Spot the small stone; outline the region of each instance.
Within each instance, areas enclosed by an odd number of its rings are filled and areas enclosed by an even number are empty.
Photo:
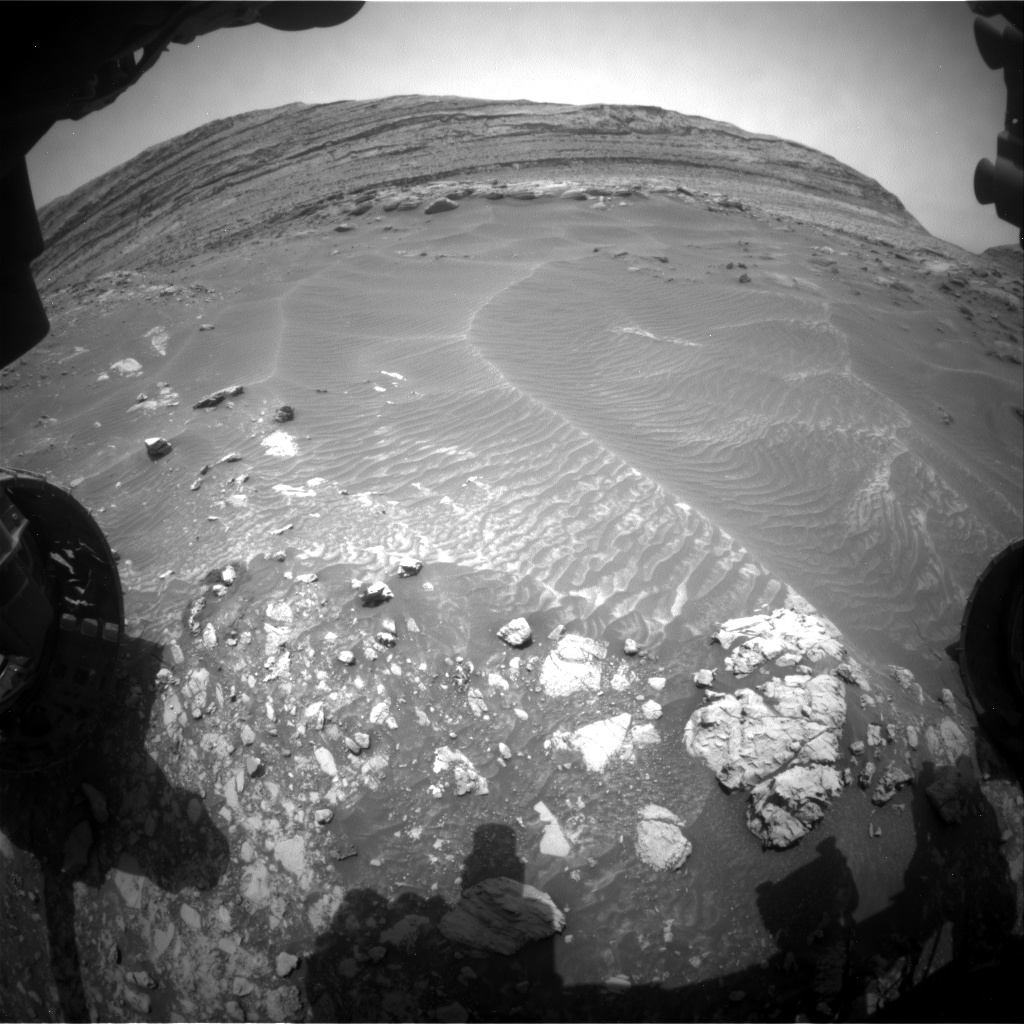
[[[182,921],[190,927],[197,930],[201,928],[201,918],[198,912],[188,904],[182,904],[179,911]]]
[[[225,1013],[228,1019],[238,1022],[244,1022],[246,1018],[245,1012],[239,1003],[235,1000],[231,1000],[225,1004]]]
[[[698,687],[707,689],[712,687],[715,680],[715,670],[701,669],[694,674],[694,682]]]
[[[348,750],[354,755],[359,755],[362,749],[355,739],[349,736],[344,736],[344,742]]]
[[[149,458],[154,461],[163,457],[170,453],[173,449],[172,445],[167,439],[160,437],[153,437],[143,440]]]
[[[363,750],[369,749],[371,741],[369,735],[364,732],[356,732],[353,737],[358,746]]]
[[[865,748],[864,741],[858,740],[853,742],[848,746],[852,754],[857,755],[861,754]]]
[[[289,405],[283,405],[275,411],[273,418],[274,422],[279,423],[284,423],[292,421],[295,415],[294,408]]]
[[[315,822],[319,825],[327,825],[333,820],[333,811],[328,808],[323,808],[315,810],[314,815]]]
[[[497,631],[497,636],[506,643],[513,647],[521,648],[529,644],[532,638],[532,631],[527,619],[520,617],[510,621]]]
[[[361,597],[365,605],[372,606],[380,604],[393,598],[393,593],[387,585],[380,581],[375,581],[364,590]]]
[[[296,582],[304,584],[311,584],[318,581],[318,576],[314,573],[306,573],[295,576]]]
[[[665,677],[650,677],[648,680],[648,685],[658,691],[663,690],[667,681]]]
[[[422,570],[423,564],[419,559],[407,555],[402,557],[398,564],[399,574],[404,577],[416,576]]]
[[[939,701],[948,709],[952,711],[956,711],[956,700],[951,690],[947,688],[943,688],[940,694]]]
[[[256,775],[262,766],[261,760],[257,757],[251,756],[246,756],[245,763],[246,773],[251,777]]]
[[[355,664],[356,658],[354,653],[350,650],[343,650],[338,654],[337,659],[342,664],[351,666]]]
[[[287,952],[282,952],[277,955],[275,964],[277,976],[283,978],[288,976],[297,966],[299,962],[299,958],[292,954]]]
[[[511,749],[502,741],[498,745],[500,756],[507,761],[511,759],[512,755]]]
[[[458,208],[458,203],[446,198],[439,198],[427,206],[424,211],[425,214],[434,214],[442,212],[446,212],[454,210]]]
[[[256,740],[256,735],[253,729],[247,724],[243,724],[240,733],[242,745],[249,746],[254,744]]]
[[[635,641],[631,638],[627,638],[623,644],[623,651],[626,656],[633,656],[639,653],[639,648]]]
[[[385,647],[394,647],[396,643],[396,636],[392,633],[382,630],[376,634],[376,641]]]
[[[660,704],[653,700],[647,700],[641,707],[642,713],[647,720],[651,721],[659,719],[662,715],[662,708]]]

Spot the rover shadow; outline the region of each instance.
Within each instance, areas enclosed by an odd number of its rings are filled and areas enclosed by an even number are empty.
[[[81,972],[80,941],[76,935],[73,884],[78,881],[99,889],[116,870],[115,881],[129,900],[140,891],[133,879],[147,879],[165,891],[176,892],[187,887],[206,889],[216,885],[228,863],[229,845],[208,814],[200,795],[174,786],[146,751],[145,740],[159,686],[161,647],[138,637],[126,639],[118,660],[116,694],[104,711],[99,727],[82,747],[48,771],[0,777],[0,829],[15,845],[36,858],[43,881],[43,902],[53,976],[65,1020],[89,1020]]]
[[[405,892],[390,900],[371,889],[350,890],[306,963],[305,984],[308,1003],[315,1021],[416,1020],[461,1021],[470,1017],[476,1020],[550,1020],[549,1008],[560,1004],[561,982],[554,968],[553,939],[531,942],[512,955],[495,954],[454,944],[441,933],[442,918],[453,909],[442,897]],[[499,877],[523,882],[526,864],[516,855],[516,831],[511,825],[489,822],[475,829],[473,848],[464,860],[463,891],[487,879]]]
[[[883,911],[859,923],[854,917],[861,900],[853,873],[836,837],[819,839],[815,858],[781,880],[757,887],[757,907],[776,948],[764,959],[745,969],[697,982],[608,985],[597,962],[594,984],[564,985],[555,965],[555,938],[530,943],[512,957],[484,953],[449,943],[438,927],[451,908],[439,897],[407,892],[391,900],[368,888],[349,893],[307,964],[306,988],[314,1020],[544,1020],[548,1021],[941,1020],[1012,1019],[1017,1003],[1013,991],[1021,940],[1014,936],[1018,893],[1000,846],[1006,832],[968,761],[956,767],[957,804],[943,816],[934,786],[943,771],[926,762],[908,793],[904,813],[912,815],[916,840],[902,890]],[[477,829],[463,870],[465,888],[491,876],[524,878],[513,826],[492,822]],[[1010,775],[1009,808],[1015,807]]]

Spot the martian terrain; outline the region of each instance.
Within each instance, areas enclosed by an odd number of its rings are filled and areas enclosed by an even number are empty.
[[[957,959],[983,964],[1023,930],[1021,784],[979,729],[951,653],[975,577],[1023,528],[1022,252],[1011,247],[974,255],[929,235],[882,186],[819,152],[723,124],[655,109],[400,97],[258,112],[211,124],[143,154],[39,212],[48,250],[33,266],[52,333],[0,377],[2,464],[59,482],[92,512],[118,554],[128,631],[117,682],[94,742],[52,769],[0,781],[0,1004],[4,1020],[828,1020],[864,1018]]]

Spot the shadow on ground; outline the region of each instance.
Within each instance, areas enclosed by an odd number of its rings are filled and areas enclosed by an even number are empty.
[[[177,892],[185,888],[207,889],[216,885],[229,861],[228,843],[207,814],[201,795],[174,787],[145,749],[145,739],[158,687],[161,647],[142,639],[127,639],[118,662],[117,696],[101,717],[101,726],[88,743],[46,772],[0,777],[0,829],[16,846],[34,855],[40,868],[50,961],[64,1020],[90,1020],[82,976],[81,955],[76,937],[75,881],[99,889],[111,875],[130,903],[139,878],[148,879],[164,890]],[[116,959],[120,952],[114,947],[106,955]]]
[[[301,978],[315,1021],[496,1020],[548,1021],[827,1020],[1015,1020],[1016,961],[1021,951],[1020,937],[1012,934],[1017,913],[1017,890],[999,846],[1006,838],[977,778],[966,777],[960,796],[963,821],[950,825],[939,816],[925,792],[937,774],[935,765],[926,762],[907,805],[916,829],[916,852],[904,876],[904,889],[884,911],[858,924],[853,917],[860,899],[852,872],[834,836],[818,841],[816,859],[779,882],[758,888],[758,909],[778,948],[766,961],[730,975],[682,987],[585,985],[564,986],[555,966],[555,938],[530,943],[513,956],[502,956],[454,946],[438,931],[442,917],[452,909],[443,899],[405,892],[390,900],[372,889],[351,890],[305,965]],[[464,889],[492,876],[524,879],[524,865],[516,853],[516,830],[496,821],[477,828],[463,871]]]

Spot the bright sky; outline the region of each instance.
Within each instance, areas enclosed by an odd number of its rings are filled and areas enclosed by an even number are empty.
[[[416,93],[587,104],[596,102],[652,105],[729,122],[748,130],[787,138],[820,149],[879,181],[932,233],[971,250],[1017,242],[1017,228],[998,220],[993,207],[980,207],[973,198],[973,170],[980,157],[993,159],[1007,99],[1001,72],[989,71],[976,49],[967,3],[395,3],[370,1],[352,20],[334,28],[287,34],[259,26],[219,31],[185,46],[174,45],[140,81],[109,107],[78,122],[60,121],[34,149],[28,159],[36,203],[41,206],[151,146],[212,120],[296,101],[318,103]]]

